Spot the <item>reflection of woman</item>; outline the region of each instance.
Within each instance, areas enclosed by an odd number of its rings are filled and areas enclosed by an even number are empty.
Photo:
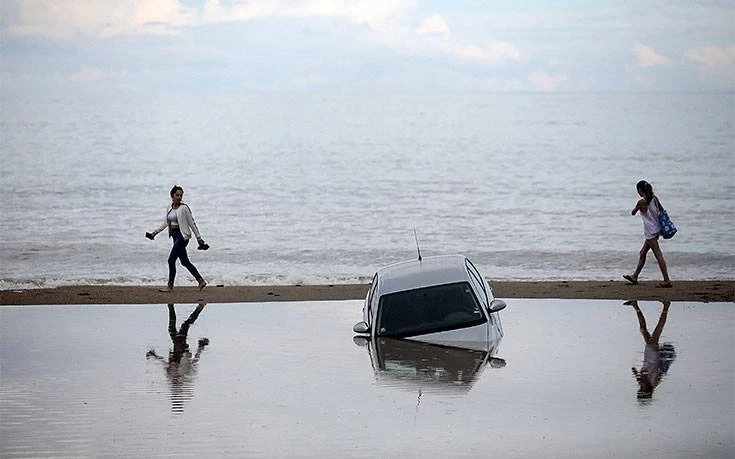
[[[644,356],[640,371],[633,367],[632,372],[639,385],[639,389],[637,395],[638,399],[646,399],[651,398],[654,390],[660,382],[662,377],[666,374],[671,363],[675,358],[675,353],[673,345],[666,343],[659,345],[659,341],[665,325],[667,318],[670,302],[663,301],[663,309],[660,315],[659,320],[652,334],[648,332],[645,318],[636,301],[629,301],[624,304],[632,306],[635,310],[638,318],[641,333],[645,342]]]
[[[170,191],[172,202],[167,211],[165,220],[159,227],[145,235],[152,241],[156,235],[168,227],[169,235],[173,240],[173,245],[168,260],[169,274],[167,287],[160,291],[169,292],[173,289],[176,272],[176,259],[180,260],[182,265],[187,269],[198,282],[198,289],[203,289],[207,284],[199,273],[195,266],[189,260],[186,248],[193,233],[199,244],[200,248],[208,248],[201,236],[188,205],[182,202],[184,190],[176,184]]]
[[[651,185],[643,179],[637,183],[636,188],[638,193],[641,198],[630,214],[635,215],[640,211],[643,222],[645,240],[639,254],[639,259],[635,271],[631,274],[627,274],[623,276],[626,280],[632,284],[637,284],[639,276],[644,266],[649,251],[653,251],[655,257],[657,261],[663,277],[663,282],[657,284],[657,287],[667,288],[672,286],[668,273],[666,262],[660,247],[658,239],[661,232],[661,226],[658,219],[659,213],[664,210],[657,196],[655,196]]]
[[[193,380],[197,364],[204,347],[210,343],[207,338],[199,339],[196,353],[192,356],[187,340],[188,331],[206,305],[202,303],[193,311],[187,320],[182,323],[181,327],[177,331],[175,309],[173,304],[168,304],[169,319],[168,328],[173,347],[169,354],[168,361],[156,354],[154,349],[149,350],[146,355],[147,359],[154,358],[164,364],[171,388],[172,411],[182,412],[184,402],[192,397]]]

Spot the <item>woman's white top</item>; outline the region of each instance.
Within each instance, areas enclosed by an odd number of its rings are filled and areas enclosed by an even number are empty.
[[[178,226],[178,218],[176,212],[176,210],[172,209],[168,212],[167,216],[167,220],[169,224],[174,224]]]
[[[662,229],[659,220],[659,215],[660,211],[656,197],[648,204],[646,211],[641,210],[641,215],[643,222],[645,239],[653,239],[659,235]]]

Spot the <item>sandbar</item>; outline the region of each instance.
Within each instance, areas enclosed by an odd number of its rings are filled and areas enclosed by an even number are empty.
[[[0,290],[0,306],[17,305],[135,304],[235,303],[356,300],[365,298],[369,285],[365,284],[335,284],[331,285],[272,285],[242,286],[210,285],[200,292],[195,286],[178,286],[170,293],[158,292],[159,287],[143,286],[89,285],[64,286],[53,288],[40,288]],[[711,281],[675,281],[672,288],[658,288],[654,281],[630,285],[624,281],[492,281],[494,297],[502,299],[581,299],[686,301],[701,302],[735,302],[735,280]]]

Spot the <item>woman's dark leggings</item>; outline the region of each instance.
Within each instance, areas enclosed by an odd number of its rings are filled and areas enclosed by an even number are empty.
[[[181,263],[194,277],[197,281],[201,281],[202,278],[195,266],[190,261],[186,249],[189,241],[185,239],[179,229],[172,230],[171,236],[173,239],[173,245],[168,259],[169,273],[169,277],[168,284],[173,286],[176,273],[176,260],[180,259]]]

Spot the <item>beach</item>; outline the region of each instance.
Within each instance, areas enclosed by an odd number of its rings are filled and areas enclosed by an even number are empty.
[[[326,301],[355,300],[364,298],[368,288],[368,284],[333,284],[329,285],[274,285],[240,286],[210,285],[201,291],[194,287],[178,287],[169,293],[159,292],[157,287],[142,286],[86,285],[31,289],[0,290],[0,305],[124,304],[209,303],[245,303],[305,301]],[[637,285],[630,285],[623,281],[498,281],[492,283],[494,296],[500,299],[583,299],[688,301],[701,302],[735,302],[735,280],[720,281],[675,281],[672,288],[657,288],[657,282],[642,282]]]

